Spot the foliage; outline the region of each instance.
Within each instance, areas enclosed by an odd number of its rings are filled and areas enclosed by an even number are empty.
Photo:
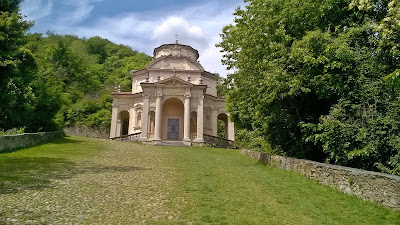
[[[224,78],[226,77],[222,77],[218,75],[217,76],[217,87],[216,85],[217,91],[217,95],[220,96],[225,96],[231,87],[232,83],[232,81],[228,78],[230,77]]]
[[[106,127],[110,125],[111,105],[111,99],[109,95],[116,84],[121,84],[123,91],[130,90],[131,80],[128,70],[135,69],[141,69],[150,62],[151,57],[133,50],[129,46],[118,45],[99,37],[93,37],[86,40],[72,35],[59,35],[49,32],[46,37],[41,34],[24,34],[33,23],[23,21],[19,11],[19,1],[0,0],[0,102],[0,129],[10,129],[16,127],[26,127],[26,131],[30,132],[55,130],[67,125],[82,124],[99,127]]]
[[[37,62],[40,78],[38,83],[47,88],[49,95],[45,97],[52,103],[41,107],[44,111],[55,110],[55,122],[60,126],[87,125],[87,126],[104,128],[109,127],[111,118],[111,104],[112,100],[110,95],[115,85],[121,84],[123,92],[131,89],[131,80],[129,71],[132,69],[141,69],[147,65],[152,58],[144,54],[133,50],[129,46],[118,45],[100,37],[93,37],[86,40],[72,35],[60,35],[48,33],[46,38],[41,34],[31,34],[27,35],[28,42],[26,46],[33,54]]]
[[[20,1],[13,1],[5,0],[0,2],[0,103],[0,128],[7,130],[16,127],[26,127],[26,131],[30,132],[57,129],[56,125],[52,119],[58,108],[57,104],[54,104],[49,97],[50,93],[48,88],[42,84],[38,76],[38,70],[36,61],[30,50],[24,47],[26,43],[25,31],[33,24],[30,22],[24,21],[19,13],[19,5]]]
[[[226,126],[224,121],[219,119],[217,121],[217,136],[220,138],[226,138],[225,133]]]
[[[25,131],[25,127],[21,127],[23,128],[14,128],[4,131],[5,130],[0,130],[0,136],[6,135],[10,135],[23,134]]]
[[[224,27],[220,45],[224,53],[223,64],[238,71],[228,76],[234,82],[227,95],[228,109],[238,128],[254,132],[267,141],[273,148],[292,156],[317,160],[326,160],[338,164],[399,174],[399,156],[400,152],[399,139],[400,130],[399,117],[399,61],[400,53],[398,43],[400,43],[399,2],[392,0],[368,0],[364,1],[336,0],[269,0],[250,0],[245,9],[237,8],[235,15],[235,24]]]
[[[236,131],[235,138],[235,146],[241,149],[250,149],[262,152],[266,152],[272,154],[285,154],[282,152],[280,152],[276,149],[272,149],[270,145],[263,136],[255,131],[249,131],[245,129],[240,129]]]

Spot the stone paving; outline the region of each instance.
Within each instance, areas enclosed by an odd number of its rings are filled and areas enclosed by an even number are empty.
[[[151,224],[159,222],[178,222],[181,216],[181,210],[186,201],[181,197],[172,198],[169,194],[174,187],[173,183],[176,176],[176,171],[167,165],[168,157],[162,150],[150,150],[147,145],[118,142],[104,142],[107,149],[96,156],[83,161],[76,162],[75,168],[70,170],[68,176],[53,179],[46,188],[28,188],[0,195],[0,224]]]

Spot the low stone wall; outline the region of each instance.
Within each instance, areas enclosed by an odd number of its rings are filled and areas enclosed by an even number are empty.
[[[328,185],[348,194],[357,196],[363,199],[380,203],[389,208],[400,210],[400,176],[391,175],[387,174],[346,167],[322,163],[312,161],[281,156],[271,155],[266,153],[247,150],[241,150],[242,154],[246,154],[259,161],[276,167],[297,172],[305,176],[317,181],[321,184]]]
[[[0,136],[0,152],[12,150],[14,149],[27,147],[32,146],[50,141],[58,137],[63,136],[63,134],[60,130],[56,132],[48,132],[32,133],[28,133],[13,135],[8,135]]]
[[[228,148],[235,148],[234,142],[226,139],[213,136],[204,134],[203,136],[204,142],[205,143],[198,143],[192,142],[192,145],[195,146],[207,146],[211,147]]]
[[[108,128],[101,129],[99,128],[93,128],[85,126],[74,126],[70,127],[64,128],[64,133],[68,135],[82,136],[86,137],[97,138],[106,139],[110,139],[110,129]]]

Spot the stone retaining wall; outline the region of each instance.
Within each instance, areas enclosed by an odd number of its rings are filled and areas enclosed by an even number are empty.
[[[293,158],[281,156],[271,155],[266,153],[247,150],[242,150],[241,153],[246,154],[259,161],[276,167],[297,172],[305,176],[317,181],[321,184],[328,185],[348,194],[357,196],[363,199],[380,203],[389,208],[400,210],[400,176],[391,175],[382,173],[334,165],[307,160]]]
[[[204,134],[203,136],[204,142],[205,143],[200,143],[192,142],[192,145],[195,146],[207,146],[211,147],[228,148],[235,148],[234,142],[226,139]]]
[[[70,127],[64,128],[64,133],[68,135],[82,136],[86,137],[97,138],[106,139],[110,139],[110,129],[108,128],[102,128],[104,129],[97,128],[93,128],[85,126],[74,126]]]
[[[13,135],[8,135],[0,136],[0,152],[12,150],[14,149],[27,147],[47,142],[53,140],[53,139],[58,137],[63,136],[63,134],[60,130],[56,132],[48,132],[32,133],[28,133]]]

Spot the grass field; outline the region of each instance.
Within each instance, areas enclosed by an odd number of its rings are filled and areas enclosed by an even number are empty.
[[[68,137],[58,139],[50,143],[9,153],[0,153],[0,224],[400,224],[400,212],[386,209],[377,204],[364,201],[319,184],[294,173],[263,165],[235,150],[195,147],[179,147],[151,146],[138,143],[111,141],[77,137]]]

